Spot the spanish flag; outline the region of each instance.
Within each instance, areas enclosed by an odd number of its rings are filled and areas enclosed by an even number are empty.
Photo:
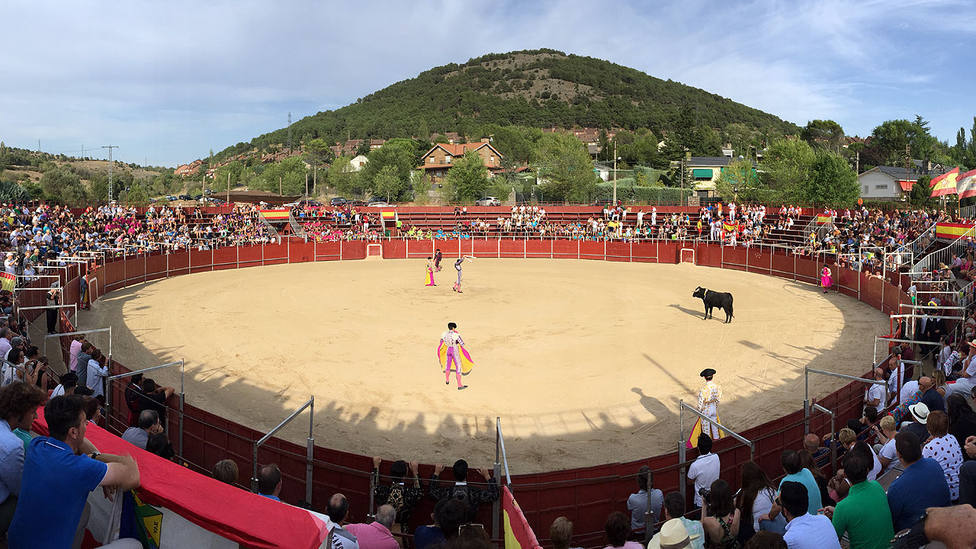
[[[972,170],[962,174],[957,177],[956,185],[958,193],[960,199],[976,196],[976,170]]]
[[[816,224],[821,225],[829,223],[831,220],[831,216],[827,214],[818,214],[816,220]]]
[[[264,219],[272,221],[277,220],[287,220],[290,214],[290,210],[286,208],[287,209],[276,209],[260,210],[260,213]]]
[[[397,217],[396,211],[388,210],[384,210],[386,211],[381,211],[381,216],[384,220],[385,219],[395,220]]]
[[[0,289],[10,291],[12,292],[14,290],[16,283],[16,279],[15,275],[5,272],[0,272]]]
[[[973,224],[951,223],[938,223],[936,227],[936,235],[937,239],[955,240],[963,236],[973,236]]]
[[[931,180],[930,185],[932,190],[931,195],[933,197],[938,197],[953,194],[957,194],[956,182],[959,172],[959,168],[958,167]]]
[[[502,486],[501,501],[504,523],[504,549],[542,549],[536,536],[507,486]]]
[[[738,224],[734,223],[724,222],[723,225],[723,230],[728,233],[736,232],[738,228]]]

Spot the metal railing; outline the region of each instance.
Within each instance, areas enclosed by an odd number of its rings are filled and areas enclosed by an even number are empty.
[[[180,383],[178,417],[178,455],[182,458],[184,451],[184,436],[185,376],[185,362],[182,358],[181,360],[149,367],[134,371],[125,372],[109,376],[105,378],[105,389],[106,407],[108,411],[107,418],[112,418],[111,382],[117,379],[122,379],[152,371],[180,365]],[[109,364],[111,364],[111,355],[109,355]]]
[[[954,254],[962,256],[968,247],[967,243],[974,235],[974,229],[970,228],[943,248],[930,253],[923,257],[912,266],[912,273],[919,273],[930,272],[941,264],[949,265],[951,256]]]
[[[109,339],[107,356],[111,357],[113,348],[112,327],[110,326],[106,328],[79,330],[68,332],[61,332],[54,334],[45,334],[43,346],[45,356],[48,356],[48,341],[53,338],[70,337],[70,336],[97,333],[108,332],[108,339]],[[66,364],[66,371],[70,371],[72,369],[70,364]]]
[[[705,415],[692,406],[686,403],[682,400],[679,400],[679,430],[678,453],[679,475],[679,489],[682,496],[686,498],[687,486],[686,447],[686,440],[684,434],[684,430],[683,415],[686,410],[696,416],[704,422],[714,423],[719,426],[719,429],[750,448],[750,460],[754,459],[755,443]]]
[[[314,423],[314,395],[304,404],[258,440],[253,443],[252,458],[252,469],[251,488],[252,492],[258,493],[258,451],[261,446],[308,407],[309,410],[309,424],[306,451],[306,473],[305,496],[305,504],[311,506],[312,502],[314,445],[314,437],[313,433]]]
[[[815,369],[805,366],[804,371],[804,398],[803,402],[804,422],[804,434],[809,433],[810,413],[809,388],[809,374],[812,373],[840,378],[869,384],[880,385],[886,385],[886,381],[861,378],[861,377]],[[897,390],[900,392],[901,388],[901,384],[903,380],[899,377]],[[876,363],[872,369],[879,367],[881,363]],[[883,361],[887,361],[890,356]]]
[[[817,403],[812,403],[811,410],[828,414],[830,417],[830,433],[836,433],[836,416],[835,412]],[[831,470],[836,472],[837,470],[836,464],[837,450],[835,444],[830,444],[830,458]]]

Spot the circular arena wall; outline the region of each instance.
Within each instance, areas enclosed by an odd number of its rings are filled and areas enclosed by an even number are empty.
[[[555,515],[565,514],[577,523],[581,543],[598,540],[607,511],[621,506],[632,489],[633,475],[640,463],[650,463],[656,472],[655,485],[667,491],[678,487],[676,456],[672,453],[638,461],[622,459],[591,467],[513,476],[512,485],[523,511],[537,532],[543,532]],[[308,243],[292,240],[279,245],[256,246],[144,256],[110,262],[95,272],[94,295],[150,280],[183,274],[251,266],[366,258],[366,243]],[[634,262],[677,263],[682,255],[681,245],[669,242],[632,243],[492,239],[460,241],[384,241],[381,252],[384,258],[426,257],[437,246],[449,257],[460,254],[497,258],[570,258]],[[249,471],[251,443],[262,433],[187,404],[183,428],[183,452],[187,461],[202,468],[231,455]],[[695,264],[775,276],[795,282],[815,283],[822,264],[816,260],[783,254],[770,249],[727,248],[713,245],[683,246],[694,250]],[[369,457],[329,449],[330,430],[318,429],[312,503],[319,508],[331,492],[344,491],[359,509],[367,508]],[[780,449],[798,444],[803,429],[799,395],[796,404],[783,409],[797,411],[747,430],[743,434],[754,442],[755,460],[774,471]],[[835,267],[840,291],[887,313],[907,299],[895,285]],[[260,452],[258,461],[280,463],[287,479],[282,495],[293,501],[304,499],[304,447],[273,438]],[[862,389],[852,383],[818,401],[836,412],[840,420],[857,412]],[[749,449],[728,438],[716,446],[723,455],[724,477],[734,479],[737,465],[749,457]],[[700,303],[691,306],[690,290],[708,275],[706,271],[692,275],[682,305],[700,310]],[[810,427],[822,432],[827,418],[815,415]],[[113,401],[122,402],[121,388],[114,387]],[[518,460],[512,462],[513,471],[520,472]],[[66,291],[78,289],[75,279]],[[696,372],[700,368],[695,364],[688,366]],[[711,328],[722,328],[717,320]]]

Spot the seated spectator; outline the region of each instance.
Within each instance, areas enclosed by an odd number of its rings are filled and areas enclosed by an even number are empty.
[[[648,549],[659,549],[663,548],[672,549],[692,548],[690,537],[683,523],[678,519],[670,519],[663,524],[659,533],[655,534],[648,544]]]
[[[415,530],[414,539],[414,549],[421,549],[445,543],[456,538],[460,527],[466,520],[467,509],[463,501],[452,499],[443,499],[435,504],[434,511],[431,515],[434,524],[421,526]]]
[[[659,521],[661,509],[663,505],[663,494],[661,490],[653,488],[653,474],[647,465],[640,467],[637,476],[638,492],[629,495],[627,502],[627,508],[631,515],[631,530],[635,532],[643,532],[645,525],[645,517],[650,507],[650,518],[652,526]]]
[[[24,440],[15,434],[14,430],[18,429],[29,432],[36,415],[36,410],[46,399],[46,395],[39,389],[31,384],[16,382],[0,389],[0,433],[0,539],[3,539],[13,517],[19,495],[27,445]]]
[[[131,457],[94,453],[85,456],[82,452],[92,447],[85,438],[87,419],[84,409],[84,399],[77,395],[54,397],[48,401],[43,413],[51,436],[39,436],[32,440],[26,456],[19,500],[8,534],[10,549],[31,548],[61,548],[73,546],[83,510],[90,492],[99,486],[112,491],[139,488],[139,467]]]
[[[809,499],[806,488],[802,483],[790,481],[781,484],[779,494],[780,503],[787,521],[783,537],[789,549],[840,549],[839,541],[830,519],[822,515],[808,512]]]
[[[809,433],[804,436],[803,445],[805,450],[809,452],[814,458],[815,460],[829,453],[829,448],[821,445],[821,439],[816,433]]]
[[[945,399],[938,391],[931,377],[923,376],[918,380],[919,390],[922,394],[920,401],[926,405],[930,412],[938,410],[945,411]]]
[[[697,446],[699,455],[693,463],[689,466],[687,474],[688,482],[694,482],[694,496],[693,500],[696,507],[703,507],[702,491],[708,490],[711,484],[720,477],[720,459],[718,455],[711,453],[713,442],[710,434],[702,433],[698,437]]]
[[[846,454],[843,461],[845,475],[851,484],[848,496],[834,506],[824,507],[824,514],[829,517],[839,538],[847,534],[852,548],[886,548],[894,534],[892,519],[885,492],[877,481],[869,481],[867,477],[871,467],[870,450],[866,448],[860,451],[851,451]],[[858,446],[865,445],[862,441]]]
[[[559,516],[554,520],[550,527],[550,537],[553,543],[554,549],[571,549],[571,543],[573,531],[573,523],[563,516]],[[422,549],[419,545],[414,549]]]
[[[910,527],[927,508],[946,506],[950,505],[950,492],[941,467],[935,460],[922,456],[922,444],[912,432],[902,432],[895,437],[897,457],[904,466],[903,472],[889,487],[887,497],[892,516],[895,532]]]
[[[399,545],[390,530],[395,520],[396,512],[391,505],[387,504],[378,508],[373,522],[368,524],[360,523],[347,525],[346,529],[356,537],[360,549],[399,549]]]
[[[850,482],[841,470],[828,481],[828,492],[830,499],[835,504],[846,498],[849,492]]]
[[[764,531],[758,533],[750,539],[750,541],[743,547],[746,549],[788,549],[788,546],[781,534],[773,532]]]
[[[850,428],[844,428],[838,434],[838,440],[848,452],[859,442],[857,436]],[[865,445],[872,456],[873,465],[868,475],[868,480],[876,480],[882,469],[882,465],[879,458],[869,446]]]
[[[491,476],[491,472],[487,469],[478,469],[482,477],[486,479],[487,485],[486,489],[480,489],[467,484],[468,464],[464,459],[458,459],[452,467],[455,481],[452,486],[445,487],[439,486],[439,475],[445,466],[437,465],[430,482],[429,495],[436,501],[446,498],[458,499],[464,502],[468,509],[466,522],[473,520],[476,516],[479,505],[493,502],[498,499],[499,494],[497,482]]]
[[[73,394],[78,383],[78,377],[76,373],[68,371],[65,375],[61,376],[60,383],[55,388],[51,394],[51,398],[58,396],[61,396]]]
[[[781,464],[786,474],[781,480],[779,486],[781,487],[784,482],[798,482],[802,484],[806,487],[809,500],[808,503],[808,510],[813,509],[815,514],[822,506],[822,502],[818,485],[812,473],[802,466],[802,461],[797,451],[788,449],[783,451],[781,455]],[[761,520],[768,520],[775,519],[782,510],[780,505],[774,503],[768,515],[759,518]]]
[[[756,532],[760,531],[760,518],[769,514],[775,498],[775,489],[765,472],[752,460],[743,464],[740,484],[741,488],[736,498],[736,507],[740,510],[742,518],[739,531],[739,540],[744,543]]]
[[[151,435],[164,432],[162,426],[159,422],[159,415],[153,410],[145,410],[139,413],[138,425],[134,427],[129,427],[122,435],[122,439],[140,448],[145,450]]]
[[[954,394],[949,396],[946,400],[947,413],[949,422],[950,432],[956,439],[960,446],[963,447],[967,438],[976,434],[976,413],[961,394]]]
[[[735,549],[740,546],[737,538],[740,522],[740,511],[735,508],[732,491],[727,482],[720,478],[712,483],[702,511],[702,523],[706,536],[713,548]]]
[[[280,470],[276,464],[268,464],[261,467],[258,474],[258,494],[270,499],[277,501],[281,501],[279,497],[281,486],[281,474]]]
[[[672,492],[665,495],[663,509],[664,519],[667,521],[675,519],[680,520],[687,532],[689,536],[691,544],[691,549],[704,549],[705,541],[705,536],[703,527],[701,521],[684,518],[685,508],[685,498],[678,492]]]
[[[217,462],[214,466],[212,473],[214,478],[227,484],[236,485],[238,480],[239,470],[235,461],[231,459],[225,459]]]
[[[419,465],[414,461],[409,465],[411,474],[411,481],[409,485],[404,481],[409,466],[405,461],[399,460],[393,463],[390,470],[391,484],[381,483],[379,473],[380,458],[374,456],[373,460],[374,492],[375,505],[391,504],[397,513],[393,531],[396,533],[409,532],[408,525],[413,507],[424,497],[417,471]]]
[[[942,469],[949,487],[951,499],[956,500],[959,496],[959,471],[963,461],[962,451],[956,439],[948,433],[948,417],[946,413],[938,410],[929,413],[926,425],[931,436],[924,445],[922,452],[923,457],[932,458],[938,462]]]
[[[642,549],[642,545],[633,541],[628,541],[630,534],[629,520],[622,512],[612,512],[608,517],[605,523],[605,531],[608,545],[603,549],[612,549],[616,548],[631,549]]]
[[[810,454],[805,450],[801,450],[797,452],[802,466],[812,474],[817,485],[820,491],[821,499],[821,506],[833,503],[829,496],[827,486],[828,479],[825,477],[820,468],[815,462]]]
[[[348,500],[342,493],[336,493],[331,496],[326,508],[325,513],[329,517],[333,524],[333,528],[330,532],[331,541],[331,545],[330,549],[358,549],[359,547],[357,538],[343,526],[345,523],[345,518],[348,512]],[[421,549],[419,546],[415,549]]]
[[[885,406],[886,398],[885,385],[881,384],[869,384],[865,390],[864,401],[865,409],[869,408],[873,409],[877,412],[881,412]],[[882,381],[885,379],[885,374],[883,369],[879,367],[874,369],[874,379]]]
[[[877,453],[882,466],[882,474],[886,473],[898,465],[898,462],[895,449],[895,442],[896,428],[894,419],[891,415],[883,417],[880,421],[879,425],[873,428],[879,440],[880,448]]]
[[[927,440],[929,434],[926,425],[930,410],[924,403],[920,402],[908,407],[910,418],[912,421],[905,423],[900,426],[899,431],[906,430],[914,433],[922,441]]]

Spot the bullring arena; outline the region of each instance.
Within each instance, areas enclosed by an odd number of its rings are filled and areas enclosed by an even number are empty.
[[[274,463],[282,469],[281,500],[320,511],[332,493],[348,496],[353,520],[365,520],[370,509],[372,455],[383,458],[382,473],[393,459],[418,460],[425,489],[435,466],[466,457],[473,467],[493,467],[506,488],[499,508],[482,507],[477,520],[501,536],[501,515],[546,543],[545,534],[554,517],[566,514],[575,524],[574,541],[584,548],[604,545],[603,518],[621,507],[634,488],[634,473],[645,463],[655,472],[655,486],[667,492],[681,489],[683,477],[678,449],[679,400],[694,406],[703,368],[716,368],[725,395],[718,411],[723,423],[749,441],[726,437],[716,443],[724,477],[737,478],[742,463],[752,458],[765,469],[777,470],[781,450],[796,446],[806,430],[822,434],[832,429],[828,409],[839,423],[859,415],[864,391],[861,383],[819,375],[809,377],[810,396],[822,408],[803,419],[804,367],[863,376],[875,359],[872,341],[892,329],[886,316],[908,300],[896,275],[889,280],[834,265],[837,283],[827,296],[816,285],[823,262],[776,246],[736,247],[700,242],[492,238],[314,242],[284,235],[278,243],[135,254],[101,260],[88,273],[93,306],[72,320],[62,317],[62,329],[102,330],[89,338],[112,355],[114,374],[185,360],[184,404],[174,395],[166,421],[179,463],[154,461],[142,478],[141,493],[187,532],[213,533],[246,546],[315,546],[322,522],[283,507],[267,508],[261,498],[206,478],[214,462],[230,458],[240,466],[239,484],[246,489],[255,465]],[[449,320],[457,323],[476,364],[462,392],[444,382],[434,349]],[[127,451],[116,435],[127,422],[123,379],[109,383],[108,433],[91,426],[88,436],[108,450]],[[701,301],[690,294],[699,285],[735,294],[735,318],[725,325],[721,311],[706,322]],[[308,410],[267,441],[261,437],[314,395],[314,452],[306,454]],[[435,287],[424,287],[424,260],[437,247],[446,255]],[[66,303],[78,303],[80,264],[63,271]],[[454,257],[474,256],[464,264],[463,295],[452,292]],[[179,367],[166,367],[148,375],[180,390]],[[504,432],[505,453],[497,457],[496,416]],[[262,526],[272,515],[277,522],[294,520],[287,529]],[[427,517],[433,505],[424,499],[415,516]],[[681,416],[685,436],[694,420],[686,410]]]
[[[518,473],[537,472],[630,461],[674,450],[678,434],[678,399],[695,404],[702,368],[716,368],[726,396],[720,411],[723,422],[740,432],[801,406],[804,364],[856,375],[870,366],[873,351],[865,343],[888,326],[880,311],[841,295],[825,295],[812,285],[750,273],[694,266],[541,259],[482,259],[464,264],[463,295],[452,292],[453,260],[445,260],[436,288],[423,286],[423,260],[374,260],[321,262],[194,274],[129,287],[104,296],[81,321],[87,326],[113,326],[114,359],[129,366],[147,366],[185,359],[187,403],[266,432],[312,395],[316,398],[315,435],[332,448],[358,454],[398,457],[429,463],[450,463],[460,455],[487,466],[494,458],[495,418],[500,416],[512,465]],[[456,321],[476,364],[462,392],[444,381],[433,351],[448,321]],[[733,323],[725,325],[718,317],[703,321],[701,300],[690,297],[696,284],[733,292],[736,306]],[[283,432],[291,441],[303,443],[308,429],[302,420]],[[817,384],[818,393],[825,394],[844,384],[839,380]],[[178,387],[178,375],[160,372],[157,379]]]

